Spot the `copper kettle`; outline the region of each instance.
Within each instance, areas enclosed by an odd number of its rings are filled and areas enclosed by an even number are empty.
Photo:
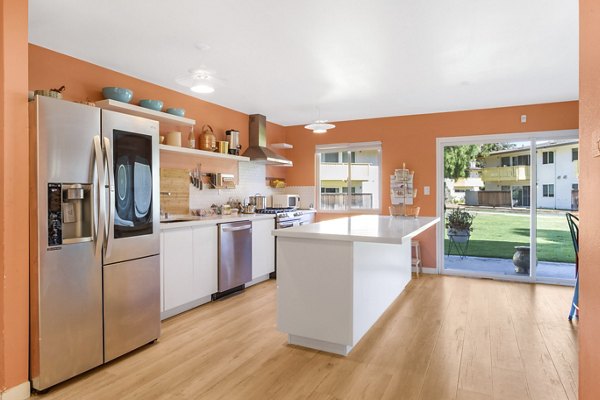
[[[211,151],[215,151],[217,148],[216,138],[213,129],[210,125],[206,124],[202,127],[202,132],[199,137],[199,146],[201,150]]]

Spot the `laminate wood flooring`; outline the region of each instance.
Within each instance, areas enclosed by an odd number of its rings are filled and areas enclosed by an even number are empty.
[[[573,288],[440,276],[423,276],[412,282],[348,356],[344,357],[288,345],[286,335],[276,329],[276,283],[270,281],[257,285],[234,297],[205,305],[165,321],[158,342],[53,388],[46,395],[35,395],[39,400],[170,399],[285,399],[332,400],[340,399],[441,400],[536,399],[577,399],[577,324],[566,321]]]

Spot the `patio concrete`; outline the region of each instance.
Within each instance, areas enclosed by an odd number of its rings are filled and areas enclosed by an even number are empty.
[[[492,274],[516,276],[527,276],[525,275],[516,273],[511,259],[486,258],[482,257],[467,257],[461,258],[460,256],[452,255],[448,256],[444,255],[444,265],[446,269],[476,272],[483,272],[487,274]],[[574,286],[575,282],[575,263],[563,263],[539,261],[537,268],[537,279],[553,279],[570,280]]]

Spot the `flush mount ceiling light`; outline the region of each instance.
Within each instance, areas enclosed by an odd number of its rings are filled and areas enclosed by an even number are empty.
[[[189,71],[189,75],[184,76],[176,79],[176,82],[181,85],[188,87],[192,91],[196,93],[203,94],[207,94],[212,93],[216,90],[212,82],[214,79],[212,72],[205,69],[192,69]]]
[[[321,120],[320,117],[320,111],[318,107],[317,106],[318,119],[313,123],[304,126],[305,128],[313,131],[313,133],[318,134],[322,134],[327,132],[327,130],[335,128],[335,125],[331,124],[326,120]]]

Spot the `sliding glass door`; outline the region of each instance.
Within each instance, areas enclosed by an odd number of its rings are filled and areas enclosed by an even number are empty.
[[[578,203],[578,147],[577,130],[531,134],[482,136],[466,138],[438,139],[438,214],[445,221],[439,233],[438,262],[440,272],[447,274],[482,277],[521,281],[535,281],[564,284],[574,284],[575,272],[575,257],[566,217],[567,212],[576,214]]]

